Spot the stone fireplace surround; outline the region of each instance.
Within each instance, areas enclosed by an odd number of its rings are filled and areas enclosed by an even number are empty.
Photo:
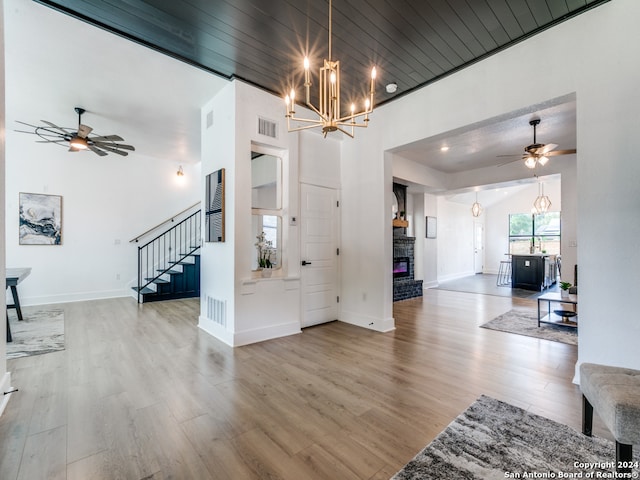
[[[406,276],[394,277],[393,282],[393,302],[411,298],[423,296],[423,280],[415,280],[414,275],[414,260],[415,238],[402,235],[395,234],[393,240],[393,252],[394,262],[398,259],[409,258],[409,274]]]

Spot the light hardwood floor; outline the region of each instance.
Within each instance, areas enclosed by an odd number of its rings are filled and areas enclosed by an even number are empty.
[[[534,301],[428,289],[424,298],[395,303],[396,330],[385,335],[337,322],[306,329],[302,334],[232,349],[196,328],[200,300],[180,300],[139,306],[129,298],[65,304],[66,351],[8,361],[14,386],[18,387],[0,421],[0,479],[152,479],[169,478],[202,479],[388,479],[483,393],[580,429],[580,390],[571,383],[577,356],[577,347],[478,328],[483,323],[517,305],[535,307]]]

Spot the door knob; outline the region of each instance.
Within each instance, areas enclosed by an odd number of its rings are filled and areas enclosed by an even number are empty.
[[[313,264],[311,263],[313,262],[309,262],[305,260],[304,259],[301,263],[302,266],[309,265]]]

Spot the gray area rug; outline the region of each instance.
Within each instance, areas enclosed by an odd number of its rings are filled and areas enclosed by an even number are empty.
[[[10,359],[27,356],[47,353],[55,351],[64,350],[65,346],[64,333],[64,312],[60,309],[48,309],[22,308],[23,320],[19,321],[15,315],[10,315],[10,322],[13,341],[6,344],[6,358]]]
[[[484,328],[533,337],[574,345],[578,345],[578,340],[577,329],[560,325],[548,324],[542,324],[538,328],[537,321],[537,311],[533,312],[518,310],[511,310],[482,325],[481,328]]]
[[[595,437],[587,437],[567,426],[528,412],[522,409],[486,396],[482,396],[459,416],[424,449],[397,473],[391,480],[445,480],[449,479],[490,480],[509,478],[614,478],[615,446],[613,442]],[[634,460],[639,460],[639,456],[635,453]],[[634,470],[634,479],[639,471]]]

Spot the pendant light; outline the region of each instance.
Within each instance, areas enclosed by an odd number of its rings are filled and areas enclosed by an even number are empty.
[[[482,213],[483,209],[481,205],[478,202],[477,193],[476,191],[475,197],[475,201],[472,206],[471,211],[473,216],[475,217],[479,217]]]
[[[539,182],[538,187],[539,185],[539,194],[535,200],[533,205],[535,209],[536,213],[540,214],[545,213],[550,209],[551,203],[549,197],[544,194],[544,186],[543,182]]]

